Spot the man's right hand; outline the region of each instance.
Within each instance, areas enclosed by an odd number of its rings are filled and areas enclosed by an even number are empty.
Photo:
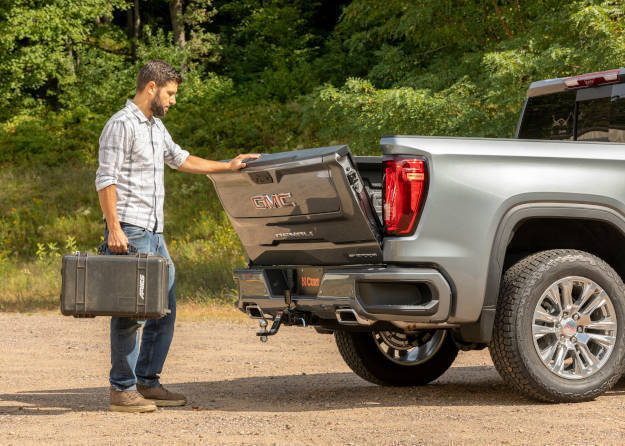
[[[109,231],[107,244],[110,251],[118,253],[126,253],[128,249],[128,240],[126,236],[120,226],[118,228],[110,230]]]

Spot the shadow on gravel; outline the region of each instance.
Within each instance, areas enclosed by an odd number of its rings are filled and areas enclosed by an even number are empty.
[[[487,366],[454,367],[432,384],[421,387],[385,387],[369,384],[351,373],[304,374],[298,375],[245,377],[229,380],[165,384],[172,390],[183,393],[189,397],[189,403],[186,407],[165,409],[178,410],[264,412],[286,412],[319,411],[369,407],[487,406],[540,405],[544,404],[520,396],[503,384],[493,367]],[[108,387],[36,391],[0,395],[0,401],[11,405],[0,405],[0,415],[52,415],[72,411],[106,411],[108,407]],[[625,378],[605,396],[625,396]]]
[[[97,388],[86,388],[46,390],[0,394],[0,415],[56,415],[74,411],[78,412],[82,411],[89,412],[108,409],[108,388],[101,387]]]

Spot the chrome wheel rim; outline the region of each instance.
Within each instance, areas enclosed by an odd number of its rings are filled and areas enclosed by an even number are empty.
[[[606,364],[615,346],[617,331],[617,323],[615,311],[611,298],[598,284],[587,278],[575,276],[569,276],[554,282],[545,290],[538,301],[533,314],[532,331],[534,346],[539,357],[547,369],[558,376],[574,380],[584,379],[598,372]]]
[[[397,332],[384,331],[372,333],[375,343],[378,348],[386,358],[397,364],[405,366],[414,366],[425,362],[438,352],[446,337],[446,330],[433,330],[414,334]]]

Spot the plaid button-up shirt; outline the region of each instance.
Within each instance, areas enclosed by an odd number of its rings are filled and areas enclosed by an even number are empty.
[[[149,121],[133,101],[128,100],[125,107],[110,118],[103,130],[99,140],[99,167],[96,174],[96,187],[98,191],[112,184],[116,184],[118,217],[120,222],[128,223],[157,232],[163,232],[164,172],[164,163],[176,169],[182,165],[190,154],[174,142],[160,119],[152,117]]]

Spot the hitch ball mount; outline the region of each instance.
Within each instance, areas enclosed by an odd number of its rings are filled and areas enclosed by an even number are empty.
[[[294,311],[291,296],[290,290],[285,290],[285,302],[286,306],[283,310],[276,313],[271,328],[267,331],[268,322],[259,306],[258,309],[260,310],[261,316],[259,323],[260,329],[256,334],[260,339],[261,342],[267,342],[269,336],[274,336],[282,325],[293,325],[305,327],[307,326],[307,317],[306,313]]]
[[[260,330],[255,334],[260,337],[260,342],[267,342],[269,336],[274,336],[282,325],[293,325],[305,327],[307,326],[305,313],[293,312],[288,307],[283,310],[277,312],[272,324],[271,328],[267,331],[268,322],[263,316],[259,321]]]

